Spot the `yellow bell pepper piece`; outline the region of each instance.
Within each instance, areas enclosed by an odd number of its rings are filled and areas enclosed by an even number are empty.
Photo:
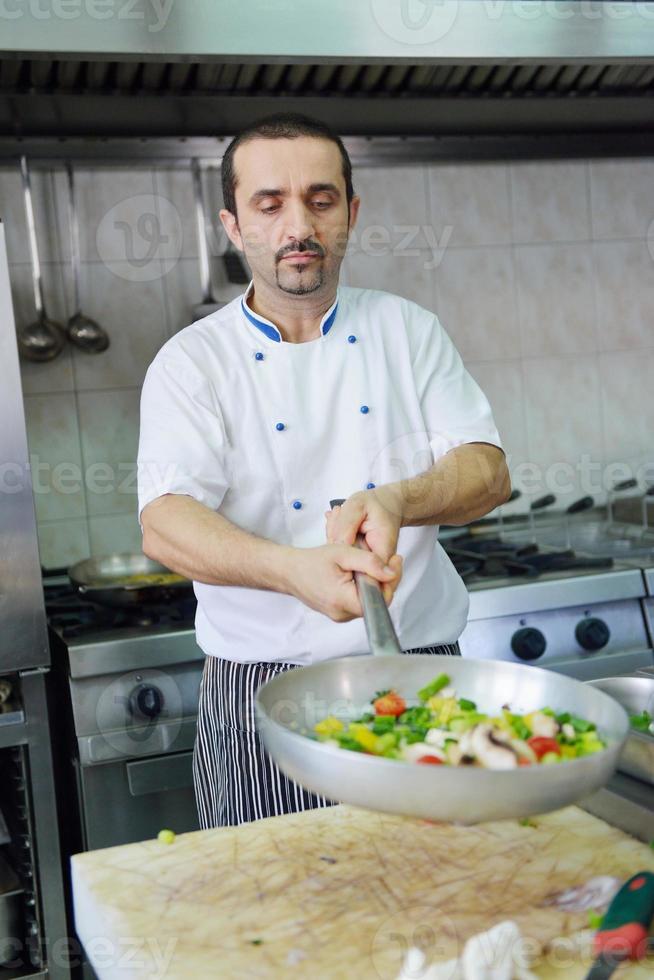
[[[357,742],[367,751],[374,752],[378,752],[378,743],[379,737],[369,730],[365,724],[359,723],[351,723],[348,731]]]
[[[344,726],[343,722],[339,719],[333,716],[329,716],[317,723],[314,727],[315,732],[320,736],[329,737],[334,734],[343,730]]]

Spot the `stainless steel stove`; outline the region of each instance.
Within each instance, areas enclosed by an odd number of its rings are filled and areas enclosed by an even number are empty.
[[[483,659],[499,659],[538,665],[585,680],[629,672],[654,664],[654,655],[645,609],[647,589],[641,568],[615,561],[612,555],[600,552],[590,555],[573,549],[560,540],[562,529],[556,527],[545,543],[533,539],[533,530],[527,527],[499,535],[493,533],[456,535],[444,542],[449,554],[466,581],[470,594],[470,618],[460,640],[463,655]]]
[[[192,751],[195,736],[198,694],[204,655],[195,642],[193,623],[195,602],[187,596],[163,608],[140,608],[134,613],[95,606],[82,598],[65,579],[45,581],[46,603],[51,640],[58,721],[67,734],[65,752],[59,760],[59,776],[78,802],[78,833],[70,835],[70,851],[105,847],[154,837],[164,826],[179,832],[199,829],[192,785]]]

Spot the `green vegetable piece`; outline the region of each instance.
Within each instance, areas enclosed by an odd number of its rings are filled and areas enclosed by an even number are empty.
[[[259,938],[254,939],[250,940],[251,945],[256,946],[262,945],[263,943],[263,939]]]
[[[351,736],[343,733],[337,733],[335,736],[341,748],[359,752],[363,752],[364,750],[362,745]]]
[[[420,731],[409,731],[404,737],[406,744],[412,744],[424,741],[424,732]]]
[[[526,740],[532,735],[531,731],[521,717],[511,713],[505,709],[503,713],[507,721],[508,721],[517,737],[522,740]]]
[[[571,722],[571,715],[567,712],[557,715],[555,715],[557,722],[561,725]]]
[[[157,838],[159,842],[169,845],[175,842],[175,834],[172,830],[168,829],[162,829],[158,834]]]
[[[527,827],[537,828],[538,825],[529,817],[525,817],[518,821],[519,825]]]
[[[460,698],[458,703],[461,710],[468,711],[476,711],[476,703],[470,700],[464,698]]]
[[[396,718],[391,715],[381,715],[375,717],[372,726],[372,730],[376,735],[381,735],[394,729],[396,724]]]
[[[604,919],[604,915],[598,913],[591,909],[588,909],[588,922],[590,929],[597,930],[601,928]]]
[[[652,716],[647,710],[643,710],[641,714],[631,715],[629,719],[631,727],[639,731],[647,732],[652,724]]]
[[[397,739],[395,733],[388,732],[379,736],[379,740],[377,744],[377,751],[381,754],[390,749],[395,749],[397,744]]]
[[[596,727],[594,723],[572,716],[570,722],[577,733],[583,734],[595,730]]]
[[[418,692],[418,698],[422,701],[426,701],[438,693],[438,692],[449,685],[450,681],[449,675],[441,674],[420,690]]]
[[[408,725],[412,728],[421,728],[426,732],[432,725],[432,712],[426,706],[422,705],[407,709],[399,718],[399,722],[404,725]]]
[[[549,765],[558,763],[561,759],[561,757],[558,753],[554,752],[546,752],[541,758],[540,762],[545,765]]]

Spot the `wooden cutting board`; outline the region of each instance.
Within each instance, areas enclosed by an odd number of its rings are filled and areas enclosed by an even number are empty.
[[[407,945],[422,944],[430,960],[446,960],[460,953],[467,938],[511,918],[543,954],[533,971],[546,980],[582,979],[590,963],[566,938],[588,927],[587,913],[568,914],[542,903],[551,892],[584,882],[596,874],[612,874],[625,879],[639,869],[654,870],[654,850],[575,807],[533,819],[534,827],[511,821],[468,827],[434,824],[340,806],[230,828],[182,835],[171,845],[150,841],[74,856],[72,866],[77,931],[101,980],[154,977],[175,980],[194,978],[334,978],[391,980],[397,976]],[[647,965],[623,965],[615,976],[640,980],[653,976],[654,960]],[[551,945],[557,938],[565,940],[553,953]]]

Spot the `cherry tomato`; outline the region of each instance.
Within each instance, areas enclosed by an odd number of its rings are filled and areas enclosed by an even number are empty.
[[[377,698],[373,703],[374,708],[377,715],[388,715],[397,717],[404,713],[406,709],[406,701],[394,691],[391,690]]]
[[[535,753],[539,760],[547,753],[552,752],[560,755],[561,751],[560,745],[554,738],[541,736],[533,736],[527,739],[527,743]]]
[[[443,764],[443,760],[438,757],[434,755],[424,755],[417,760],[418,764],[428,764],[439,765]]]

